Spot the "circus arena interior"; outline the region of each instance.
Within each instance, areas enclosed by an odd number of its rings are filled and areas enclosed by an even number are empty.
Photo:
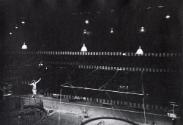
[[[183,0],[0,0],[0,102],[0,124],[3,125],[183,125],[183,51]]]

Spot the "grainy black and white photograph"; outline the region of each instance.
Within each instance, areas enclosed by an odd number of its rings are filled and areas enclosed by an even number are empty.
[[[0,0],[0,106],[0,124],[3,125],[183,125],[183,19],[183,0]]]

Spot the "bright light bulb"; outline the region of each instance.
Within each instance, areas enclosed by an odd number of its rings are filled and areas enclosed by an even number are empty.
[[[145,28],[143,26],[140,28],[140,32],[145,32]]]
[[[21,21],[21,24],[25,24],[25,21]]]
[[[15,26],[15,29],[18,29],[18,26]]]
[[[43,65],[43,63],[41,61],[39,64],[39,67],[42,67]]]
[[[86,30],[85,28],[83,31],[83,34],[88,35],[92,34],[91,33],[91,32]]]
[[[171,17],[168,13],[165,17],[166,19],[170,19]]]
[[[144,53],[140,45],[139,48],[137,50],[135,54],[138,55],[143,55]]]
[[[89,20],[87,18],[85,21],[85,24],[89,24]]]
[[[83,44],[81,50],[81,52],[87,52],[87,48],[85,44]]]
[[[9,35],[12,35],[14,33],[10,32],[9,31]]]
[[[114,28],[111,28],[110,31],[111,34],[115,33],[114,32]]]
[[[87,34],[87,30],[85,28],[83,31],[83,34]]]
[[[28,49],[27,45],[24,43],[23,42],[22,49],[24,50]]]
[[[122,53],[123,56],[126,56],[126,53]]]

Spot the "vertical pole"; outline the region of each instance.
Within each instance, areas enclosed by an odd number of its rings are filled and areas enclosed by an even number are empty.
[[[60,109],[62,99],[61,95],[62,97],[62,89],[60,89],[60,98],[59,102],[60,100],[59,111]]]
[[[58,115],[59,119],[58,117],[59,123],[60,125],[61,115],[61,109],[60,111],[61,107],[61,101],[62,89],[60,89],[60,92],[59,97],[60,95],[59,104],[59,108],[58,106],[59,110],[59,117]]]
[[[143,97],[142,101],[143,105],[142,104],[143,108],[144,120],[145,125],[147,123],[146,116],[145,102],[145,93],[143,79],[143,73],[144,71],[142,69],[141,74],[141,81],[142,89]]]

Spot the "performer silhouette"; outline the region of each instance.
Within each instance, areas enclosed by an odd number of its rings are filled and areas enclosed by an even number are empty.
[[[32,93],[33,93],[32,97],[35,97],[37,93],[37,83],[40,82],[41,78],[40,77],[37,81],[35,80],[32,81],[29,85],[33,86],[32,87]]]

